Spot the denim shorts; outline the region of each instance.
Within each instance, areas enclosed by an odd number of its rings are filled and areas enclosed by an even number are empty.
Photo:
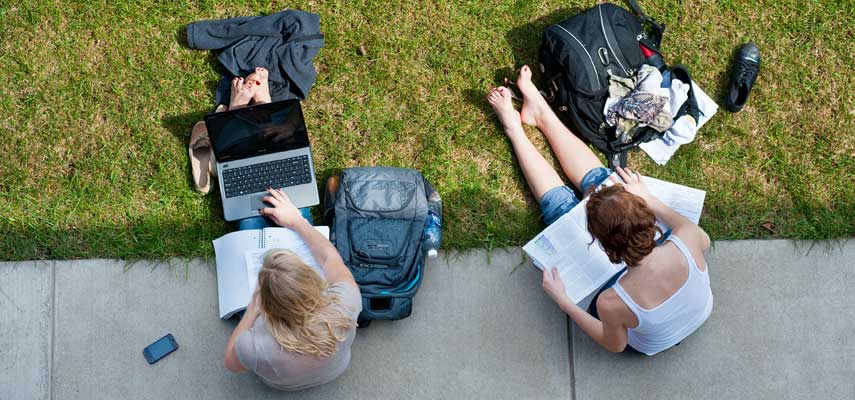
[[[579,196],[569,187],[565,185],[553,188],[547,191],[540,200],[540,209],[541,207],[544,222],[548,225],[554,222],[563,215],[568,212],[580,202]],[[608,178],[611,173],[606,167],[598,167],[592,169],[585,174],[581,182],[581,190],[583,194],[591,188],[600,184]]]

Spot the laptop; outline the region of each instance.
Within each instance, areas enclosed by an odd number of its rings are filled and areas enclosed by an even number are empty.
[[[308,136],[299,100],[287,100],[251,106],[235,110],[209,114],[204,117],[216,157],[216,166],[225,220],[232,221],[259,215],[257,209],[270,206],[261,200],[267,195],[266,188],[270,187],[282,189],[297,208],[319,205],[319,196]]]

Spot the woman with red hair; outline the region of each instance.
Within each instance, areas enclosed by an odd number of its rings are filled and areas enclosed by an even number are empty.
[[[510,141],[530,189],[538,200],[546,223],[550,224],[579,203],[579,196],[561,180],[558,174],[533,145],[522,128],[522,123],[535,126],[545,135],[565,174],[580,193],[591,194],[586,207],[588,229],[613,263],[623,263],[628,267],[607,282],[594,299],[588,312],[567,298],[564,286],[555,268],[545,268],[543,274],[543,288],[558,305],[575,321],[578,326],[604,348],[612,352],[635,351],[652,355],[678,344],[701,325],[711,313],[713,301],[704,254],[711,244],[708,235],[698,226],[674,211],[649,193],[640,175],[628,169],[616,169],[623,182],[616,181],[614,186],[597,189],[610,174],[593,152],[564,126],[532,83],[530,67],[524,65],[516,83],[523,95],[524,101],[520,113],[514,109],[510,89],[503,87],[494,88],[488,95],[488,100],[499,118]],[[657,219],[669,228],[663,233],[656,225]]]

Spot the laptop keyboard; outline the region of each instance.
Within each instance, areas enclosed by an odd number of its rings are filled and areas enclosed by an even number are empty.
[[[268,187],[281,188],[310,183],[312,179],[308,154],[295,157],[229,169],[223,171],[223,182],[226,198],[235,197],[265,191]]]

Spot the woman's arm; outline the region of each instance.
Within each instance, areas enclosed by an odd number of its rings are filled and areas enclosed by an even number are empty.
[[[620,320],[618,314],[603,302],[604,310],[598,301],[598,309],[602,321],[595,318],[570,300],[567,296],[565,288],[555,267],[550,270],[544,269],[543,274],[543,288],[559,306],[577,325],[597,343],[607,350],[613,352],[620,352],[624,350],[627,344],[627,329]]]
[[[322,267],[329,283],[344,282],[357,286],[350,271],[344,264],[338,252],[328,239],[324,237],[306,221],[284,192],[276,189],[268,189],[270,195],[262,200],[273,206],[259,210],[261,214],[268,217],[278,225],[292,229],[304,240],[318,264]]]
[[[654,213],[657,219],[672,229],[672,232],[682,239],[693,251],[701,254],[710,247],[710,241],[709,237],[703,229],[669,207],[650,193],[645,184],[641,175],[627,168],[625,169],[618,167],[617,171],[623,182],[624,188],[631,193],[643,198]]]
[[[236,354],[235,347],[237,340],[241,333],[245,332],[253,326],[259,315],[259,309],[257,303],[257,291],[252,299],[239,323],[234,330],[227,344],[225,351],[225,367],[232,372],[240,373],[249,371],[240,361]]]

